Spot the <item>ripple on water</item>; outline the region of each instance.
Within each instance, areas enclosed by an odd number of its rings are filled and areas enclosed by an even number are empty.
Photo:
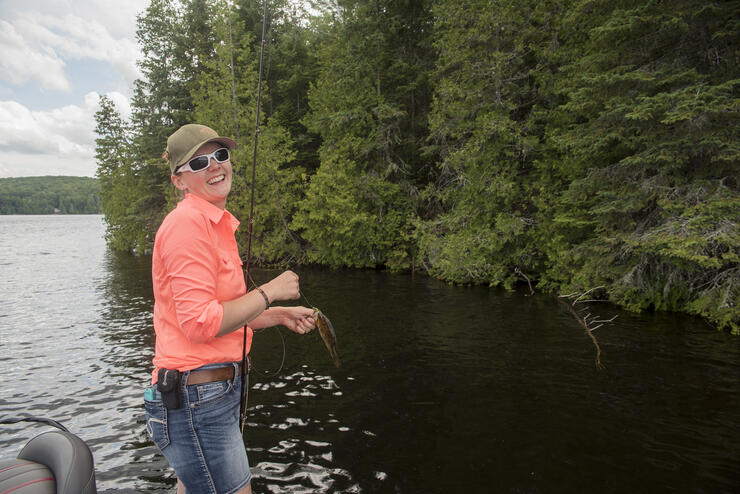
[[[304,365],[300,368],[257,384],[250,391],[250,398],[259,404],[249,408],[249,420],[246,431],[246,439],[250,460],[256,465],[253,469],[256,490],[272,492],[359,492],[359,485],[349,471],[336,468],[336,457],[335,446],[330,439],[342,425],[334,415],[337,398],[334,393],[341,388],[334,378],[320,373]],[[271,431],[280,431],[277,435]]]
[[[351,475],[346,470],[335,468],[329,468],[313,463],[282,463],[274,462],[262,462],[253,467],[252,472],[255,484],[255,489],[265,489],[269,492],[279,493],[290,492],[296,493],[361,492],[360,486],[352,480]]]
[[[255,492],[489,492],[495,485],[503,492],[734,492],[740,481],[737,459],[740,455],[740,339],[712,330],[699,320],[662,314],[620,313],[615,324],[597,331],[606,370],[595,369],[593,344],[552,296],[530,296],[483,287],[454,287],[420,276],[414,278],[375,271],[329,271],[301,268],[302,289],[330,316],[338,332],[343,368],[334,369],[317,334],[301,336],[285,331],[285,365],[279,364],[283,346],[277,332],[256,334],[252,351],[258,369],[280,369],[277,376],[253,372],[245,441],[254,470]],[[99,492],[173,492],[176,478],[145,433],[142,394],[150,376],[153,347],[150,259],[106,251],[101,217],[0,217],[0,244],[4,244],[0,301],[0,361],[3,373],[0,416],[31,414],[57,419],[88,442],[94,452]],[[0,427],[0,444],[13,454],[44,426],[18,424]]]

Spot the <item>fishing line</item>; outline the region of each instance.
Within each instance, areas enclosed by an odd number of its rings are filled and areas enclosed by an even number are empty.
[[[281,332],[277,326],[272,326],[277,331],[281,339],[282,345],[282,358],[281,363],[277,371],[270,375],[266,375],[267,378],[272,378],[278,375],[281,371],[283,367],[285,362],[286,352],[286,345],[285,340]],[[254,288],[257,288],[258,286],[251,274],[248,274],[248,277],[252,284]],[[255,331],[253,328],[253,333],[261,332],[268,328],[262,328]]]
[[[282,346],[282,357],[280,365],[278,369],[274,373],[270,374],[266,372],[261,376],[270,379],[276,377],[282,370],[285,362],[286,352],[286,345],[284,337],[282,333],[277,326],[273,326],[269,328],[263,328],[258,330],[254,330],[253,329],[254,333],[261,332],[270,329],[274,329],[281,338]],[[256,366],[252,365],[252,369],[259,372],[259,370]]]
[[[314,306],[313,306],[300,288],[299,287],[299,292],[300,296],[304,299],[308,307],[314,308]],[[252,284],[255,289],[258,285],[255,281],[251,274],[247,276],[249,276],[249,282],[250,280]]]
[[[280,366],[276,372],[266,377],[270,378],[274,377],[279,374],[283,367],[285,362],[286,352],[286,347],[287,347],[284,336],[277,326],[273,326],[274,329],[277,330],[281,338],[282,344],[282,358]],[[248,278],[252,285],[255,289],[258,285],[251,274],[248,274]],[[303,298],[306,302],[309,307],[313,307],[303,292],[299,288],[299,293]],[[261,332],[268,328],[262,328],[258,330],[253,330],[254,333]]]

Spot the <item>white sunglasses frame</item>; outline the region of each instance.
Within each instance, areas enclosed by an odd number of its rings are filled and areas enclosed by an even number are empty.
[[[215,160],[219,164],[230,160],[230,153],[228,147],[220,147],[211,153],[195,156],[194,156],[186,163],[177,168],[176,173],[179,173],[183,171],[189,171],[193,173],[199,173],[208,169],[211,165],[211,159]],[[194,170],[190,167],[190,163],[194,160],[203,157],[208,158],[208,164],[204,167],[198,170]],[[227,158],[222,161],[216,158],[215,154],[224,149],[227,153]]]

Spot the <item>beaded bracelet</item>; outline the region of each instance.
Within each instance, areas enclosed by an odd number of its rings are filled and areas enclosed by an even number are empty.
[[[263,290],[258,286],[255,287],[255,288],[263,297],[265,301],[265,310],[269,309],[270,303],[269,299]]]

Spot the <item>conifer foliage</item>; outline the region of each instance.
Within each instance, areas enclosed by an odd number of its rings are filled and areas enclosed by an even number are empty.
[[[512,286],[525,275],[545,292],[585,291],[601,285],[600,296],[629,308],[683,311],[704,316],[718,327],[740,333],[740,197],[738,190],[740,135],[739,3],[701,0],[333,0],[310,2],[315,10],[303,11],[304,2],[271,0],[269,12],[258,154],[253,252],[259,264],[311,262],[334,267],[418,269],[450,282]],[[255,0],[154,0],[138,18],[144,78],[136,83],[131,122],[123,121],[110,99],[101,98],[96,155],[109,243],[116,249],[147,252],[159,222],[176,200],[161,155],[168,135],[183,123],[200,122],[240,141],[234,157],[235,180],[228,206],[244,222],[247,218],[263,3]]]
[[[563,159],[561,170],[566,187],[556,202],[553,217],[554,240],[548,253],[553,265],[547,276],[576,289],[606,285],[611,299],[632,308],[686,309],[709,316],[722,325],[738,326],[740,287],[738,228],[740,213],[737,185],[740,158],[738,80],[737,23],[740,13],[738,2],[642,1],[589,0],[576,3],[564,19],[564,35],[572,53],[557,86],[566,99],[550,127]]]

